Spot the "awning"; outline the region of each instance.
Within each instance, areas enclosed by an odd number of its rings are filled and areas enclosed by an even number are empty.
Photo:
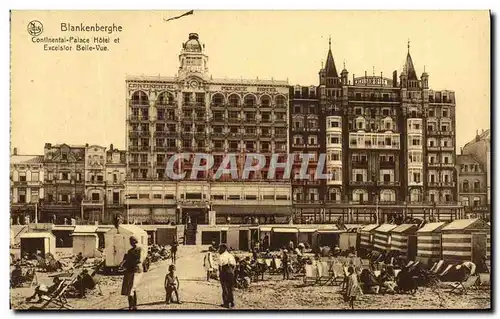
[[[221,227],[215,226],[212,226],[208,227],[201,227],[198,229],[202,232],[206,231],[207,232],[213,232],[228,231],[229,229],[229,227]]]
[[[396,233],[403,233],[407,232],[416,231],[416,229],[417,225],[413,224],[401,224],[392,230],[391,232]]]
[[[457,220],[453,221],[441,229],[444,231],[463,230],[464,230],[468,228],[473,229],[485,229],[489,228],[487,224],[479,219],[460,219],[462,220]]]
[[[258,229],[262,232],[269,232],[271,231],[272,227],[268,226],[262,226]]]
[[[292,214],[292,210],[291,206],[273,206],[269,205],[249,206],[233,206],[217,205],[213,205],[212,210],[216,211],[216,215],[232,215],[230,216],[239,215],[261,215],[274,216],[272,215],[281,216],[288,216]]]
[[[96,233],[98,227],[97,226],[87,225],[77,225],[74,230],[73,233]]]
[[[272,228],[272,232],[275,233],[297,233],[298,231],[298,229],[296,228]]]
[[[52,238],[55,236],[50,233],[46,232],[32,232],[28,233],[25,233],[21,235],[20,236],[21,239],[30,238]]]
[[[317,229],[313,228],[299,228],[299,233],[313,233],[317,231]]]
[[[326,234],[343,233],[344,231],[336,229],[319,229],[316,231],[320,234]]]
[[[369,225],[368,225],[362,228],[361,231],[366,232],[372,231],[373,230],[379,226],[378,224],[371,224]]]
[[[76,226],[70,225],[54,225],[52,229],[52,231],[72,231],[74,230]]]
[[[116,227],[109,225],[110,226],[101,225],[97,228],[96,232],[100,232],[105,233],[114,228]]]

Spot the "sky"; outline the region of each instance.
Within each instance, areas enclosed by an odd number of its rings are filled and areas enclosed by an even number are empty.
[[[191,32],[198,33],[209,57],[208,68],[214,78],[249,78],[288,80],[291,85],[317,85],[321,63],[326,60],[330,35],[337,70],[341,71],[344,61],[350,77],[373,73],[391,78],[394,70],[401,72],[410,40],[410,50],[418,77],[425,69],[429,76],[429,86],[435,90],[455,90],[456,100],[457,151],[475,136],[477,130],[490,128],[490,24],[488,11],[249,11],[196,11],[192,15],[168,22],[163,20],[182,13],[178,11],[72,11],[25,11],[11,13],[11,147],[16,147],[19,154],[43,154],[44,143],[91,144],[124,148],[126,103],[125,75],[151,75],[174,76],[178,69],[178,57],[183,43]],[[80,24],[121,25],[124,31],[110,35],[111,42],[119,37],[119,43],[109,43],[107,52],[66,52],[44,51],[43,44],[33,42],[27,30],[28,22],[38,19],[43,25],[43,33],[40,37],[78,36],[82,37],[109,36],[103,33],[65,32],[60,31],[61,23]]]

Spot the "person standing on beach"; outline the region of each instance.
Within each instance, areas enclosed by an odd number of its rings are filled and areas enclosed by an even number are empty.
[[[234,256],[228,252],[226,244],[221,244],[219,247],[219,267],[220,279],[222,290],[222,294],[223,302],[222,306],[226,308],[231,308],[235,307],[233,294],[234,280],[234,270],[236,266],[236,262]]]
[[[129,310],[137,310],[137,286],[139,285],[143,272],[143,264],[146,254],[142,246],[138,245],[138,241],[136,237],[131,236],[129,240],[132,247],[127,253],[119,267],[125,269],[124,276],[122,284],[121,295],[128,296]]]

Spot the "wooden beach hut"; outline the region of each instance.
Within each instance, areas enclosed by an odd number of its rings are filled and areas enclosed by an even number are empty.
[[[83,257],[92,258],[96,256],[99,247],[97,231],[98,226],[86,225],[77,225],[74,230],[72,234],[73,242],[73,254],[77,255],[81,253]]]
[[[47,232],[28,232],[20,235],[20,246],[21,244],[20,253],[22,257],[26,253],[30,255],[39,251],[41,252],[42,256],[45,256],[48,252],[55,256],[56,248],[56,240],[55,236],[51,233]]]
[[[376,224],[370,224],[360,229],[359,233],[360,235],[360,248],[368,250],[373,250],[374,230],[380,225]]]
[[[418,230],[418,226],[415,224],[401,224],[390,231],[391,240],[390,249],[391,250],[399,251],[401,253],[409,260],[414,260],[416,256],[417,252],[417,244],[416,231]]]
[[[424,263],[425,264],[441,260],[441,232],[442,228],[446,226],[447,222],[435,222],[426,224],[416,232],[417,236],[417,255],[416,260]]]
[[[391,224],[382,224],[374,230],[374,234],[373,249],[381,252],[385,252],[390,250],[391,246],[391,236],[390,232],[395,228],[397,227],[397,225]]]
[[[480,219],[459,219],[461,220],[456,220],[443,227],[442,232],[442,258],[446,260],[455,261],[471,261],[477,264],[483,258],[487,256],[487,236],[490,231],[490,227],[487,223]]]

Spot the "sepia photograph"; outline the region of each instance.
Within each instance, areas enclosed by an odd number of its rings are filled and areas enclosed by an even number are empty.
[[[195,10],[153,11],[14,10],[10,11],[10,308],[15,311],[64,310],[176,311],[303,310],[369,311],[392,310],[448,310],[491,311],[492,262],[491,241],[491,11],[370,11],[296,10],[226,11]]]

